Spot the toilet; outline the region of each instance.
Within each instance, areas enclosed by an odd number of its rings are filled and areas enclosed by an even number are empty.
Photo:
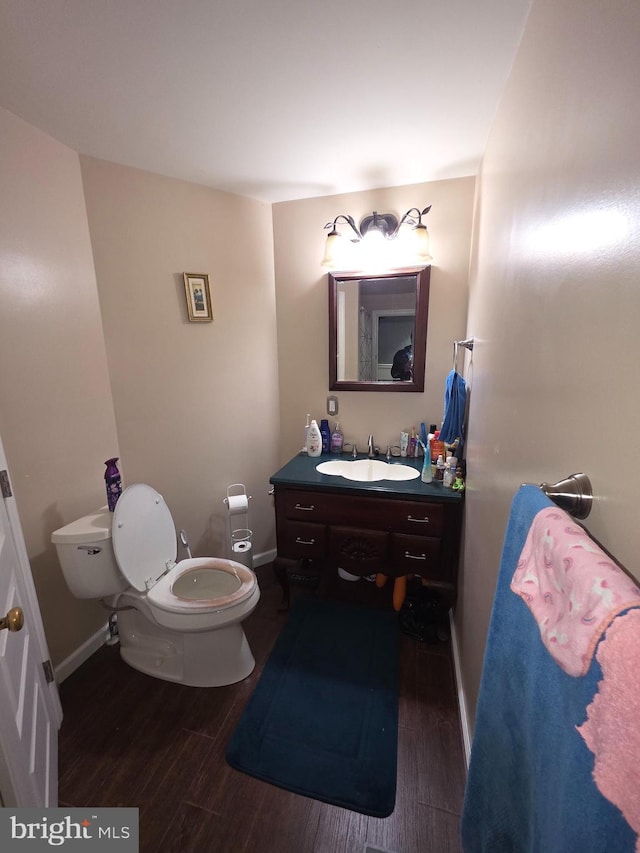
[[[207,557],[185,559],[177,563],[177,536],[172,516],[162,496],[147,484],[133,484],[123,491],[113,513],[105,507],[54,531],[52,538],[67,585],[75,597],[101,599],[107,607],[117,612],[121,657],[131,666],[151,676],[191,686],[214,687],[235,683],[247,677],[256,665],[241,623],[255,609],[260,597],[256,575],[248,568],[232,560]]]

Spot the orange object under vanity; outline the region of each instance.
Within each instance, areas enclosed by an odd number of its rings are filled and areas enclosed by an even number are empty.
[[[400,611],[406,597],[407,587],[407,575],[404,576],[396,577],[394,582],[393,601],[394,610]]]

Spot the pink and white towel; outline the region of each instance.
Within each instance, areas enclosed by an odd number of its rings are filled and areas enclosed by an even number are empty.
[[[528,534],[510,586],[511,590],[522,597],[538,624],[542,640],[549,653],[564,671],[573,676],[582,676],[588,671],[598,641],[613,619],[629,607],[640,606],[640,589],[602,550],[566,512],[556,507],[542,510],[536,514]]]
[[[595,757],[593,778],[601,793],[618,808],[634,831],[640,834],[640,725],[640,692],[637,681],[637,675],[640,668],[640,609],[634,609],[616,619],[609,628],[596,654],[603,676],[593,700],[587,709],[587,720],[577,729]],[[636,851],[640,852],[640,840],[636,840]]]

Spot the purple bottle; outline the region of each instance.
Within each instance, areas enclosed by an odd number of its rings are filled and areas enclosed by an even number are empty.
[[[117,502],[122,492],[122,482],[120,473],[117,466],[118,457],[105,461],[106,466],[105,477],[108,505],[109,511],[113,512]]]

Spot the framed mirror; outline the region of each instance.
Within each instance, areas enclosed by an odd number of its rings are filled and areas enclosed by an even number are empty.
[[[429,266],[407,269],[371,276],[360,273],[348,274],[330,273],[328,277],[329,295],[329,390],[424,392],[430,273]]]

